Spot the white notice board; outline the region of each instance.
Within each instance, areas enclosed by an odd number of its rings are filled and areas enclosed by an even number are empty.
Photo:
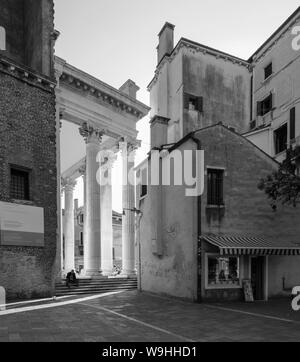
[[[3,202],[0,201],[0,245],[13,246],[44,246],[44,209],[39,207]]]

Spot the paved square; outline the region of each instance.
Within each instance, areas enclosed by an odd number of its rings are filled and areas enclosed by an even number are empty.
[[[136,342],[140,341],[149,342],[222,341],[300,341],[300,312],[292,312],[289,299],[249,304],[241,303],[195,304],[132,291],[128,291],[117,294],[100,297],[96,299],[74,298],[73,304],[56,305],[60,303],[70,303],[70,298],[52,303],[46,303],[39,309],[24,311],[17,313],[12,309],[12,314],[4,315],[0,313],[0,341],[17,342],[21,341],[36,342],[61,342],[66,341],[77,342]]]

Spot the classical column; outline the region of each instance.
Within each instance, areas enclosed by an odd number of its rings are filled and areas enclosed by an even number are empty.
[[[65,211],[64,215],[65,221],[65,227],[64,231],[65,241],[65,271],[68,272],[75,268],[75,246],[74,223],[74,204],[73,193],[76,182],[70,179],[65,179],[67,180],[63,180],[63,185],[65,193]]]
[[[98,130],[84,123],[80,129],[80,133],[84,138],[86,142],[86,204],[85,208],[86,212],[85,218],[86,236],[84,255],[84,271],[86,276],[97,276],[101,275],[101,237],[100,232],[101,228],[100,219],[100,186],[97,180],[97,174],[99,166],[97,162],[97,156],[100,150],[100,145],[103,134]]]
[[[112,213],[112,168],[114,163],[116,159],[116,156],[113,151],[107,150],[102,150],[100,153],[100,160],[101,164],[100,175],[100,183],[101,205],[101,263],[102,271],[103,275],[111,275],[113,270],[113,236]]]
[[[135,213],[131,211],[135,206],[135,185],[134,183],[135,179],[133,170],[134,166],[135,151],[138,147],[140,143],[135,140],[133,141],[120,143],[120,147],[122,155],[122,198],[123,212],[124,210],[122,221],[122,275],[128,276],[136,274],[135,273]]]
[[[84,254],[82,255],[85,255],[85,250],[87,249],[86,242],[87,244],[86,221],[86,203],[87,205],[86,198],[86,189],[87,191],[86,184],[86,161],[83,166],[79,169],[80,174],[81,173],[83,181],[83,252]],[[83,273],[85,269],[85,265],[83,263],[84,268]]]

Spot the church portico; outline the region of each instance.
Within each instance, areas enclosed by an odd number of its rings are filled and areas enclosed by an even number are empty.
[[[122,157],[122,193],[123,197],[122,206],[127,209],[135,207],[135,187],[128,182],[128,173],[134,166],[134,157],[128,158],[128,154],[139,146],[137,139],[136,123],[149,112],[149,108],[136,99],[137,85],[131,80],[126,81],[119,90],[112,87],[68,64],[60,58],[56,58],[55,66],[58,83],[56,95],[60,126],[64,127],[64,122],[78,126],[79,132],[85,142],[85,156],[66,169],[62,169],[59,177],[74,179],[83,178],[84,205],[83,250],[84,268],[83,272],[86,277],[98,277],[112,275],[114,264],[112,210],[112,168],[118,152],[121,151]],[[135,234],[134,227],[135,217],[134,213],[126,212],[122,219],[122,274],[129,276],[135,273],[135,253],[134,246]],[[70,262],[71,252],[74,260],[74,253],[67,248],[66,230],[59,230],[59,240],[61,240],[63,231],[65,236],[65,247],[61,249],[57,264],[65,267],[57,273],[64,275],[75,265]],[[74,198],[64,187],[65,195],[65,209],[71,210],[70,199]],[[65,222],[64,228],[72,227]],[[60,149],[59,155],[64,156]],[[61,128],[58,136],[61,137]],[[61,144],[59,138],[57,144]]]

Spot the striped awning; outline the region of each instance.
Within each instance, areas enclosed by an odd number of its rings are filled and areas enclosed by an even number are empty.
[[[300,255],[300,243],[293,242],[289,242],[282,240],[282,242],[267,240],[261,237],[253,236],[231,236],[203,235],[201,239],[219,248],[221,255]]]

